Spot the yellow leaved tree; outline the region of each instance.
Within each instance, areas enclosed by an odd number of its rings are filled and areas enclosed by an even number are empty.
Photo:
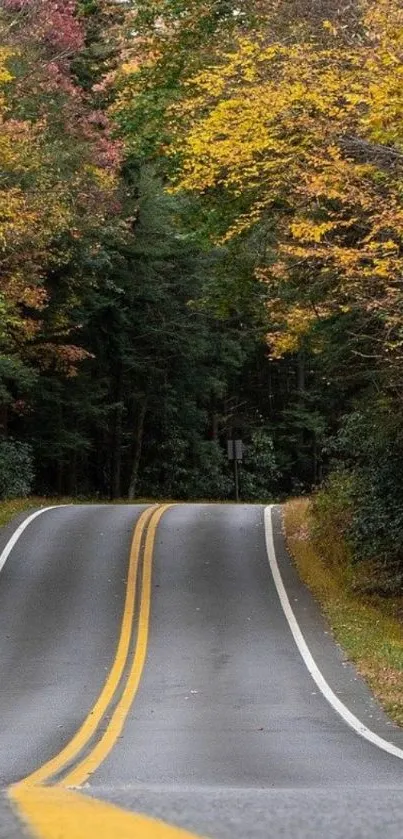
[[[297,14],[292,25],[281,31],[273,25],[275,11],[278,18],[282,2],[268,3],[258,31],[243,37],[189,82],[186,97],[171,109],[171,125],[176,138],[172,151],[179,163],[174,189],[195,191],[212,200],[224,199],[233,212],[221,241],[238,236],[256,224],[275,225],[277,246],[270,260],[258,268],[259,278],[269,286],[273,320],[278,326],[269,337],[276,354],[296,349],[318,320],[330,319],[340,312],[357,311],[377,320],[380,355],[399,354],[402,341],[403,214],[402,199],[403,143],[403,11],[399,0],[363,1],[352,21],[339,17],[317,21],[307,28]]]

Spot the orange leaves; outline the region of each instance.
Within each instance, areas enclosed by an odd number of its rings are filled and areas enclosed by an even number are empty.
[[[305,220],[296,220],[291,223],[290,228],[290,232],[294,238],[303,242],[310,243],[308,242],[320,243],[327,233],[334,231],[337,227],[337,222],[329,221],[319,223],[309,219]]]
[[[95,357],[91,353],[80,347],[70,344],[64,344],[48,342],[35,346],[35,364],[42,370],[55,370],[62,374],[68,378],[74,378],[78,373],[78,365],[84,360]]]

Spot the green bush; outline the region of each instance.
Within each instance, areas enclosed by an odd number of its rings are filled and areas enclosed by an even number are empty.
[[[24,497],[30,494],[34,478],[32,451],[30,445],[14,440],[9,439],[0,441],[0,499],[10,499],[18,497]]]
[[[400,415],[389,402],[384,402],[363,411],[357,411],[347,418],[338,436],[335,449],[340,453],[351,476],[352,486],[352,499],[354,508],[349,533],[356,560],[375,559],[391,565],[403,564],[403,423]]]
[[[318,553],[327,565],[343,567],[350,564],[352,560],[351,548],[349,542],[350,532],[353,515],[353,476],[345,470],[338,470],[330,475],[324,487],[315,493],[310,507],[311,521],[311,533],[313,541]]]
[[[240,479],[240,490],[241,498],[246,501],[263,501],[272,497],[275,492],[279,474],[276,461],[273,442],[271,435],[263,429],[259,429],[252,434],[251,441],[246,444]]]
[[[192,439],[181,435],[181,429],[171,429],[171,433],[158,448],[158,456],[142,472],[139,487],[139,494],[144,496],[183,499],[233,500],[234,494],[233,463],[228,461],[226,449],[218,442],[211,440],[204,440],[196,435]],[[272,438],[267,432],[262,429],[253,433],[250,440],[245,444],[244,460],[240,469],[240,500],[251,501],[259,501],[273,497],[278,474]]]
[[[220,445],[214,441],[204,441],[197,437],[192,440],[182,438],[178,435],[173,434],[158,448],[158,459],[143,471],[140,484],[140,494],[147,496],[173,498],[180,500],[197,499],[222,500],[229,497],[232,489],[232,480],[228,468],[226,454]]]
[[[325,484],[315,497],[312,509],[314,537],[323,556],[326,545],[333,556],[340,550],[339,561],[364,562],[375,563],[379,573],[379,591],[384,594],[394,594],[401,591],[403,580],[403,425],[400,415],[389,402],[384,401],[364,410],[355,412],[346,418],[333,445],[333,453],[338,462]]]

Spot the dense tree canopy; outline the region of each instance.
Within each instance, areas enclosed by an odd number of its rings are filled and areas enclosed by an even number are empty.
[[[224,241],[261,222],[275,225],[276,248],[269,261],[259,266],[259,278],[270,286],[270,309],[279,328],[270,335],[276,354],[298,348],[304,337],[314,332],[319,321],[333,320],[335,315],[352,312],[377,322],[378,353],[396,361],[401,352],[400,318],[401,298],[403,211],[401,201],[401,177],[403,158],[402,108],[403,13],[396,3],[369,4],[360,21],[346,33],[343,25],[322,20],[322,32],[299,29],[290,44],[289,36],[274,41],[264,29],[258,37],[243,37],[210,68],[204,69],[191,80],[186,98],[171,111],[182,118],[178,128],[180,164],[178,188],[199,191],[208,201],[215,190],[224,191],[232,208]]]
[[[145,0],[116,3],[110,0],[3,0],[0,12],[0,410],[3,460],[2,495],[28,489],[33,461],[37,489],[100,496],[231,497],[233,481],[225,450],[228,436],[242,437],[246,444],[242,491],[250,499],[310,490],[332,472],[330,487],[349,507],[351,538],[358,556],[370,552],[368,532],[378,553],[400,562],[403,490],[390,458],[403,439],[402,324],[403,11],[398,0],[360,0],[335,4],[327,0]],[[17,461],[27,476],[18,486],[10,480]]]
[[[107,115],[95,110],[74,77],[71,64],[84,43],[84,30],[76,16],[74,3],[61,4],[45,0],[6,0],[0,18],[0,32],[4,45],[0,54],[1,63],[0,80],[1,162],[0,223],[2,319],[1,337],[3,350],[43,369],[54,363],[67,372],[75,371],[75,364],[88,354],[74,340],[74,329],[69,317],[69,308],[77,292],[73,271],[68,271],[51,330],[44,331],[43,313],[50,299],[52,278],[66,270],[78,249],[89,254],[99,249],[99,235],[116,213],[120,144],[111,139]]]

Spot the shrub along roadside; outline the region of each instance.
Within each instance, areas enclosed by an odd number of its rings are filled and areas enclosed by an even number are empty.
[[[28,496],[31,492],[34,476],[32,452],[31,448],[29,444],[9,439],[7,440],[0,440],[0,499],[10,499]]]
[[[331,626],[336,640],[340,643],[388,714],[399,724],[403,726],[403,596],[386,598],[375,592],[370,579],[377,570],[364,563],[353,564],[350,549],[343,541],[343,537],[328,520],[328,537],[326,542],[321,515],[309,499],[294,499],[285,504],[283,515],[287,544],[302,579],[308,586],[319,603]]]

